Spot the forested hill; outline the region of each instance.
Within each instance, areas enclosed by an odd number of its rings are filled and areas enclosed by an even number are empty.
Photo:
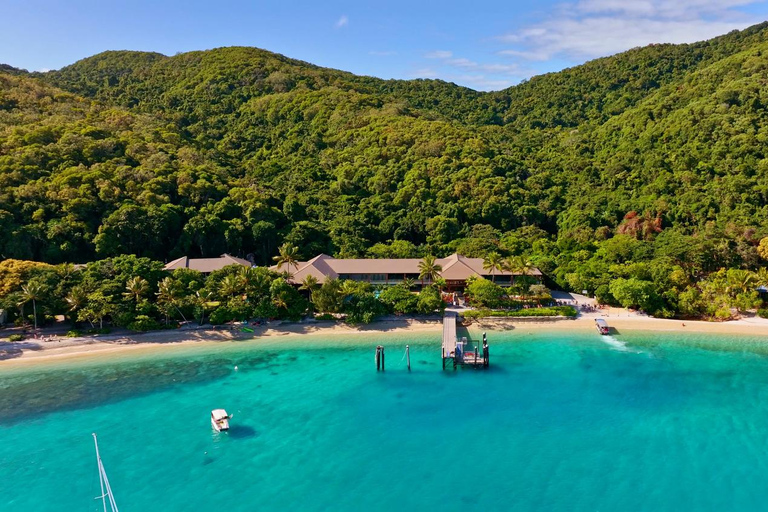
[[[32,74],[0,65],[0,257],[74,263],[125,253],[167,260],[182,255],[253,254],[259,263],[268,263],[282,242],[296,244],[303,259],[321,252],[346,256],[440,256],[456,250],[473,257],[495,253],[528,257],[561,286],[606,294],[608,283],[618,278],[654,283],[660,309],[677,311],[679,295],[719,268],[756,269],[763,264],[758,241],[768,235],[768,110],[768,27],[764,24],[704,42],[688,45],[653,45],[536,78],[501,92],[482,93],[437,80],[384,80],[323,68],[254,48],[225,48],[170,56],[138,52],[105,52],[54,72]]]

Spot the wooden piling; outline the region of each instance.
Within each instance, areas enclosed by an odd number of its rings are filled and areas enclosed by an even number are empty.
[[[407,368],[409,372],[411,370],[410,355],[409,345],[406,345],[406,354]]]
[[[385,371],[385,359],[384,348],[385,347],[381,346],[381,371]]]
[[[376,367],[377,371],[380,371],[381,367],[381,346],[377,346],[376,348],[375,357]]]

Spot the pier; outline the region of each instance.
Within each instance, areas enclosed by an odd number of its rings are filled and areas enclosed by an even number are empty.
[[[482,349],[477,343],[472,348],[464,336],[459,340],[457,334],[457,327],[458,315],[454,312],[449,311],[444,314],[443,323],[442,348],[442,360],[443,370],[447,365],[452,363],[454,370],[459,366],[468,366],[476,368],[487,368],[489,365],[489,354],[486,334],[483,332]]]

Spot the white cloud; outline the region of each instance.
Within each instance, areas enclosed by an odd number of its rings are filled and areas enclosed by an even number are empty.
[[[736,29],[740,29],[761,21],[742,12],[738,8],[764,2],[766,0],[579,0],[560,4],[553,12],[553,17],[496,38],[512,46],[498,53],[502,55],[530,60],[545,61],[554,58],[581,60],[614,54],[628,49],[653,43],[687,43],[711,38]]]
[[[485,63],[481,63],[464,58],[458,58],[454,59],[446,59],[445,62],[448,65],[467,70],[471,70],[482,71],[492,73],[515,74],[519,73],[520,69],[518,65],[514,64]]]
[[[336,22],[334,26],[338,29],[347,26],[349,22],[349,19],[347,15],[342,15]]]
[[[517,81],[492,78],[485,75],[471,74],[467,74],[463,75],[450,76],[446,78],[447,80],[468,85],[474,89],[490,91],[491,90],[499,90],[507,88],[513,85]]]
[[[452,57],[453,53],[451,51],[439,50],[429,52],[424,55],[425,58],[432,59],[447,59]]]
[[[420,68],[411,73],[411,77],[418,78],[434,79],[439,77],[437,72],[431,68]]]
[[[476,89],[491,90],[496,90],[508,87],[522,78],[530,76],[531,72],[523,69],[517,64],[491,62],[487,63],[477,61],[462,57],[455,57],[452,51],[438,50],[424,54],[424,58],[438,61],[437,64],[416,71],[414,76],[425,78],[438,78],[449,81],[460,83]]]

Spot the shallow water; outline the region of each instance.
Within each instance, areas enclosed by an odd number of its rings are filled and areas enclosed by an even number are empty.
[[[523,329],[491,334],[491,370],[441,371],[437,335],[385,335],[356,345],[312,338],[303,349],[294,344],[281,349],[253,344],[202,349],[119,361],[0,372],[0,511],[100,510],[98,479],[91,432],[98,432],[102,457],[121,510],[476,510],[758,510],[768,501],[768,342],[693,335],[620,334],[608,339],[589,333],[528,333]],[[210,409],[223,407],[235,415],[230,433],[212,433],[209,421]],[[373,345],[387,346],[387,372],[375,372]],[[407,373],[402,356],[405,344],[410,342],[413,371]]]

